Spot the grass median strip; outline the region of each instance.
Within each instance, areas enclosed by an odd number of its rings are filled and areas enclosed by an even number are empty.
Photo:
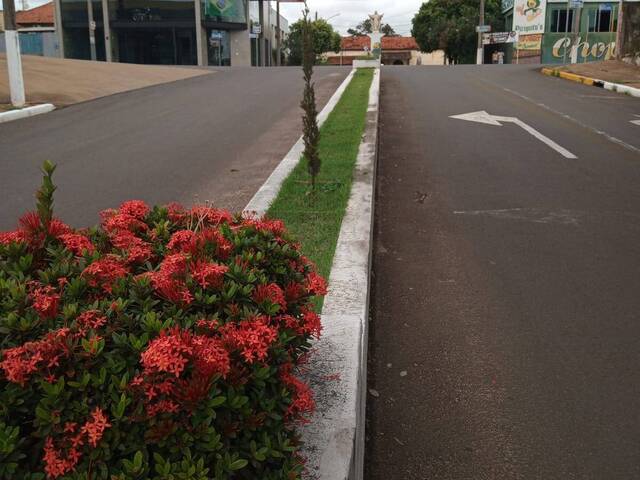
[[[309,258],[317,264],[319,272],[328,279],[342,222],[350,195],[354,168],[365,127],[370,88],[374,73],[374,69],[358,69],[340,100],[320,131],[319,151],[322,163],[315,192],[311,192],[310,179],[304,157],[285,181],[277,197],[268,211],[268,216],[284,220],[289,230],[301,243]]]

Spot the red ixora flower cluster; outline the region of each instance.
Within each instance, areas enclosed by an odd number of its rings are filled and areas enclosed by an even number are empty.
[[[51,435],[47,437],[45,443],[43,460],[45,464],[45,471],[50,478],[56,478],[72,471],[81,459],[82,455],[81,448],[87,444],[92,447],[96,448],[107,428],[111,427],[107,417],[100,408],[95,408],[91,414],[91,418],[82,426],[78,428],[78,424],[71,422],[67,422],[64,427],[65,436],[63,441],[59,441],[57,447]],[[62,452],[66,449],[66,455],[62,456]]]
[[[30,282],[29,286],[31,290],[29,296],[32,301],[32,307],[42,319],[49,319],[53,318],[57,315],[61,297],[54,287],[41,285],[37,282]]]
[[[301,423],[309,423],[309,417],[315,410],[316,406],[311,389],[306,383],[296,377],[292,374],[293,366],[291,363],[283,365],[280,369],[280,377],[291,393],[291,402],[288,407],[285,415],[288,421],[297,421]]]
[[[28,342],[18,347],[7,349],[2,352],[2,360],[0,363],[0,367],[4,372],[7,380],[24,386],[33,373],[37,372],[42,368],[49,370],[59,366],[60,359],[70,356],[70,350],[67,341],[71,336],[71,331],[67,328],[63,328],[49,332],[40,340],[32,342]]]
[[[104,292],[108,293],[112,292],[114,282],[120,278],[127,277],[129,270],[118,257],[112,255],[108,255],[92,263],[84,269],[81,276],[87,279],[89,286],[93,288],[101,288]]]
[[[275,283],[271,283],[264,285],[258,285],[255,290],[253,296],[254,301],[259,304],[268,301],[273,304],[279,305],[281,311],[287,311],[287,304],[283,290]]]
[[[258,316],[242,321],[237,324],[229,323],[220,328],[225,342],[231,349],[238,350],[247,363],[253,363],[257,361],[263,361],[267,358],[268,350],[271,345],[278,337],[278,331],[276,327],[270,324],[269,318],[265,316]]]
[[[144,368],[143,373],[132,381],[131,385],[135,388],[139,387],[143,389],[146,399],[145,404],[148,416],[152,417],[160,413],[175,413],[181,410],[192,410],[207,394],[210,389],[212,380],[217,376],[226,377],[231,367],[230,357],[221,340],[207,336],[193,334],[177,327],[167,331],[161,332],[160,336],[153,340],[141,356],[141,362]]]

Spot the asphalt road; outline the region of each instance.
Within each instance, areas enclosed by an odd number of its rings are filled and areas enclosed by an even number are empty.
[[[120,94],[73,106],[45,115],[0,125],[0,230],[14,228],[17,219],[23,212],[34,208],[34,193],[40,182],[39,167],[46,158],[58,164],[55,180],[59,188],[55,198],[57,215],[77,227],[97,224],[99,211],[116,206],[126,199],[140,199],[153,203],[179,202],[189,204],[210,201],[215,205],[238,211],[242,209],[301,134],[301,111],[299,107],[303,86],[301,70],[294,68],[228,68],[217,70],[212,74]],[[319,108],[323,106],[350,71],[346,68],[317,68],[315,75]]]
[[[540,75],[530,67],[462,67],[383,68],[380,148],[368,386],[376,392],[368,398],[367,480],[410,479],[640,479],[640,127],[630,123],[640,111],[640,100]],[[494,115],[517,117],[578,157],[566,158],[516,124],[492,125],[453,119],[449,116],[484,110]]]

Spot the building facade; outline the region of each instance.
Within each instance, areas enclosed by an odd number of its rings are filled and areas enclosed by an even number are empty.
[[[288,30],[288,21],[277,14],[269,1],[247,0],[55,0],[61,41],[65,58],[104,60],[129,63],[147,64],[219,66],[242,65],[270,65],[274,63],[278,24],[280,36],[284,38]]]
[[[507,28],[519,32],[519,40],[516,44],[506,46],[506,59],[508,63],[580,63],[592,61],[608,60],[615,57],[620,2],[596,0],[573,1],[551,0],[503,0],[502,6],[506,21]],[[639,0],[625,0],[625,3],[636,2]]]
[[[33,8],[16,12],[16,23],[21,53],[27,55],[33,55],[53,57],[59,57],[61,53],[58,38],[55,32],[54,13],[53,3],[46,3],[46,4]],[[0,35],[0,53],[5,52],[5,40],[4,35]],[[2,18],[2,12],[0,9],[0,33],[3,29]]]
[[[391,36],[384,36],[381,40],[381,62],[385,65],[441,65],[445,63],[444,53],[441,51],[437,51],[430,53],[425,53],[421,52],[415,38],[411,37]],[[368,54],[371,49],[371,38],[368,36],[350,36],[342,38],[340,53],[329,52],[324,55],[326,62],[332,65],[352,65],[354,60]]]

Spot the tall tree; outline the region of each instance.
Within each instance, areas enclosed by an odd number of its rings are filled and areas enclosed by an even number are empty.
[[[308,171],[311,177],[312,188],[315,192],[316,179],[320,169],[320,161],[318,145],[319,141],[319,128],[317,120],[318,113],[316,104],[314,83],[312,82],[313,72],[313,68],[316,59],[315,44],[315,35],[318,29],[314,28],[314,23],[309,18],[309,10],[305,1],[305,8],[302,23],[302,56],[304,84],[304,91],[301,106],[304,112],[303,121],[304,156],[307,161]]]
[[[326,20],[322,19],[314,20],[308,19],[308,22],[313,32],[313,45],[315,55],[318,56],[326,52],[332,51],[338,53],[341,48],[341,37]],[[290,32],[284,44],[289,53],[289,58],[288,63],[291,65],[301,65],[303,58],[303,30],[305,23],[304,18],[294,23],[290,26]]]
[[[353,36],[360,36],[367,35],[372,33],[372,25],[370,19],[366,19],[363,21],[354,28],[348,28],[347,33]],[[387,23],[382,26],[380,30],[385,36],[397,36],[396,32],[391,25]]]
[[[475,29],[479,22],[479,0],[431,0],[423,5],[413,19],[412,34],[416,39],[421,51],[430,52],[437,50],[443,50],[449,63],[475,63],[477,44],[477,33]],[[504,25],[504,21],[501,11],[501,0],[485,0],[485,24],[491,25],[494,31],[501,31]]]

